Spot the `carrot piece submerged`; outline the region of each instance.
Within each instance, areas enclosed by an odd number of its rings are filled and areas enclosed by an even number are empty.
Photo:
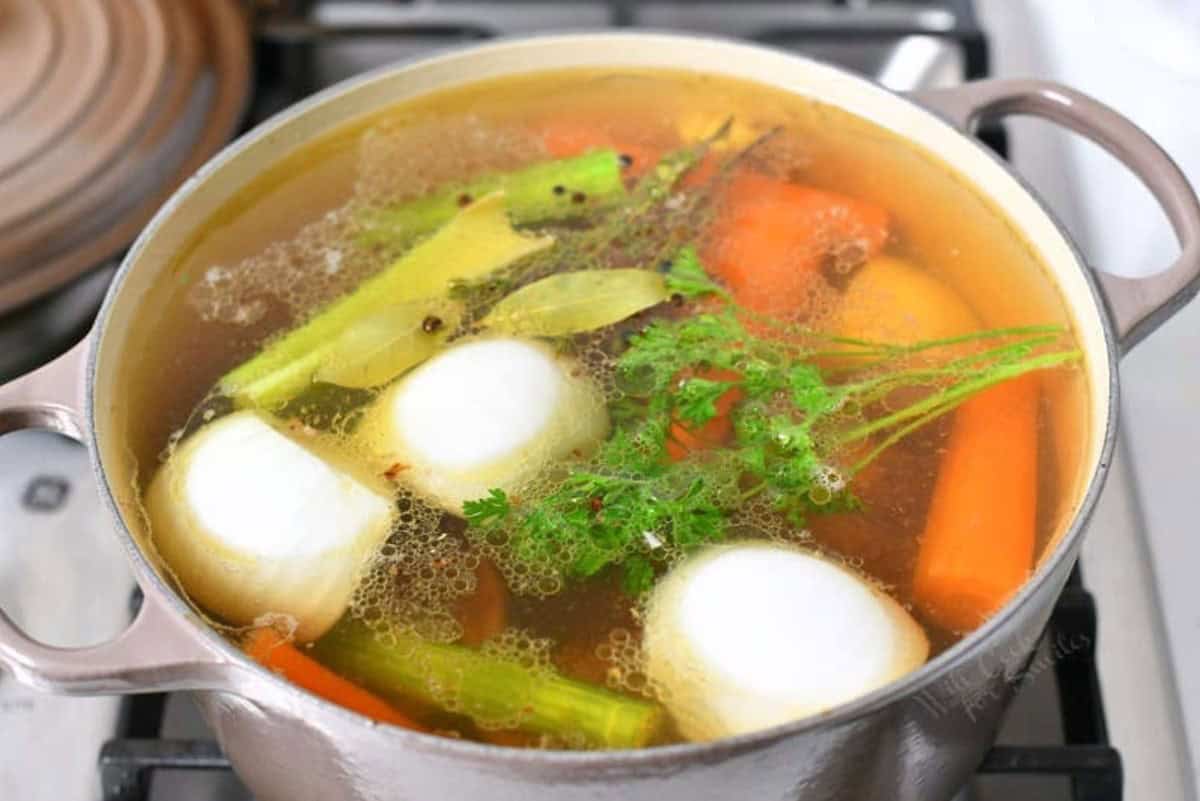
[[[476,585],[475,593],[459,598],[454,609],[456,617],[463,627],[462,644],[477,646],[501,633],[507,624],[508,612],[508,590],[503,578],[494,563],[487,559],[481,559],[475,571]]]
[[[632,137],[620,136],[600,124],[591,125],[575,120],[552,120],[541,124],[538,128],[543,144],[549,153],[557,159],[580,155],[595,149],[611,149],[628,158],[629,162],[626,172],[632,176],[639,176],[654,166],[663,155],[662,151]]]
[[[261,628],[250,632],[243,645],[247,654],[262,665],[282,675],[294,684],[327,700],[378,721],[416,730],[425,730],[385,701],[335,673],[302,652],[272,628]]]
[[[668,429],[666,448],[670,461],[680,461],[693,452],[717,447],[727,443],[733,436],[732,409],[745,397],[740,387],[732,387],[719,396],[715,403],[717,415],[700,426],[691,426],[675,417]],[[716,381],[738,381],[742,378],[738,372],[724,369],[697,370],[695,377]]]
[[[932,620],[952,631],[966,631],[976,626],[998,609],[1028,578],[1034,561],[1037,494],[1037,424],[1039,388],[1037,377],[1031,374],[1002,383],[968,400],[956,411],[953,427],[939,471],[918,552],[913,589],[915,599]]]
[[[880,251],[888,235],[888,217],[886,211],[874,205],[820,189],[794,184],[747,170],[738,171],[721,193],[703,259],[727,285],[740,305],[759,313],[775,317],[788,316],[803,308],[822,261],[838,248],[857,242],[865,259]]]

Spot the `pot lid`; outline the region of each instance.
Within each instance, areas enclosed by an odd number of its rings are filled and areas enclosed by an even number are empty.
[[[0,313],[11,310],[62,285],[124,249],[173,190],[234,134],[245,104],[250,78],[250,41],[247,21],[235,0],[128,0],[118,3],[97,3],[92,0],[0,0],[0,121]]]

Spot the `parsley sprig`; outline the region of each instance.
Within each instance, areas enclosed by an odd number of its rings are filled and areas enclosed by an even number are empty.
[[[714,295],[728,301],[730,297],[727,291],[709,277],[701,263],[694,247],[689,245],[681,249],[671,261],[666,264],[665,281],[667,290],[688,300],[707,295]]]
[[[1044,326],[994,330],[952,339],[901,346],[822,337],[751,333],[732,307],[723,311],[655,322],[633,336],[616,364],[614,380],[621,394],[610,406],[615,431],[590,459],[575,465],[551,493],[513,505],[500,489],[463,507],[472,531],[505,530],[514,557],[531,565],[569,577],[589,577],[611,564],[621,564],[624,587],[634,595],[651,587],[659,564],[704,544],[725,539],[731,517],[752,498],[766,503],[800,527],[811,514],[855,508],[858,503],[847,487],[849,478],[893,443],[988,387],[1024,373],[1078,360],[1079,351],[1055,347],[1062,331]],[[674,462],[666,457],[672,427],[682,423],[694,430],[717,417],[719,399],[735,388],[741,398],[732,412],[733,442]],[[924,396],[874,418],[861,411],[901,388],[925,388]],[[874,446],[857,463],[842,465],[847,446],[863,443]],[[713,372],[738,376],[730,380],[708,378]]]
[[[511,506],[507,493],[500,489],[494,487],[485,498],[466,501],[463,506],[464,517],[470,525],[478,527],[486,527],[498,524],[506,520],[511,511]]]
[[[703,142],[668,155],[633,188],[624,202],[592,229],[561,235],[571,244],[505,278],[514,285],[558,270],[566,257],[593,270],[624,263],[661,266],[667,290],[687,301],[705,297],[725,300],[723,310],[653,323],[631,337],[616,363],[613,383],[619,392],[608,408],[614,433],[588,458],[567,466],[565,478],[544,494],[515,500],[499,489],[463,505],[469,534],[507,543],[511,557],[540,572],[571,578],[589,577],[611,565],[620,565],[625,588],[636,595],[650,587],[660,566],[703,544],[724,539],[734,516],[749,503],[766,504],[800,527],[815,513],[854,508],[858,503],[848,488],[849,479],[886,449],[979,392],[1018,375],[1079,360],[1079,351],[1058,347],[1062,330],[1048,326],[1003,329],[905,346],[828,337],[796,330],[736,308],[724,288],[708,276],[693,247],[679,241],[668,222],[674,214],[688,216],[703,208],[712,183],[703,191],[680,190],[678,180],[704,158],[712,142],[727,134],[728,123]],[[725,410],[734,436],[717,448],[669,458],[669,444],[683,431],[699,431]],[[896,408],[889,401],[903,388],[910,400]],[[485,287],[487,293],[504,294],[506,287]],[[726,172],[748,149],[721,167]]]

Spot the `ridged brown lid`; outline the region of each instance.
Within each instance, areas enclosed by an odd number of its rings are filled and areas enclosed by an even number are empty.
[[[245,104],[251,70],[248,23],[234,0],[0,0],[0,139],[0,313],[28,302],[109,258],[128,245],[169,193],[234,134]]]

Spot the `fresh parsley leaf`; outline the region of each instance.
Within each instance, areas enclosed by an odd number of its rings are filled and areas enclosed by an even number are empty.
[[[742,376],[742,386],[747,395],[751,397],[768,397],[783,388],[786,382],[786,374],[775,365],[761,358],[751,358],[739,367],[739,371]]]
[[[698,315],[681,320],[655,322],[631,337],[628,348],[617,361],[617,373],[619,380],[637,384],[642,392],[649,397],[669,397],[676,377],[681,371],[701,365],[719,369],[736,369],[745,358],[745,353],[738,345],[746,340],[747,334],[733,312],[722,312]]]
[[[540,569],[547,569],[578,578],[591,576],[613,563],[628,564],[631,558],[650,557],[660,549],[689,550],[703,543],[723,540],[728,510],[722,508],[695,467],[669,467],[659,463],[634,477],[626,466],[621,474],[593,468],[577,468],[553,491],[517,513],[508,540],[517,558]],[[646,576],[643,570],[637,574],[639,581]]]
[[[511,511],[511,506],[506,493],[501,489],[493,488],[485,498],[463,502],[463,514],[469,525],[481,527],[489,527],[497,524],[508,518]]]
[[[674,405],[679,418],[694,426],[702,426],[717,416],[717,400],[730,389],[736,386],[736,382],[715,380],[696,377],[691,377],[682,381],[674,397]]]
[[[647,558],[640,556],[634,556],[629,558],[624,562],[622,572],[622,587],[626,594],[635,597],[639,596],[650,590],[655,580],[655,573],[653,565]]]
[[[666,272],[665,281],[668,291],[690,299],[712,294],[729,300],[729,294],[709,277],[692,246],[687,246],[677,253]]]
[[[787,384],[790,390],[792,401],[797,410],[808,416],[819,416],[828,414],[836,409],[840,401],[839,393],[836,388],[828,385],[819,371],[812,365],[801,363],[790,366],[787,371]]]

